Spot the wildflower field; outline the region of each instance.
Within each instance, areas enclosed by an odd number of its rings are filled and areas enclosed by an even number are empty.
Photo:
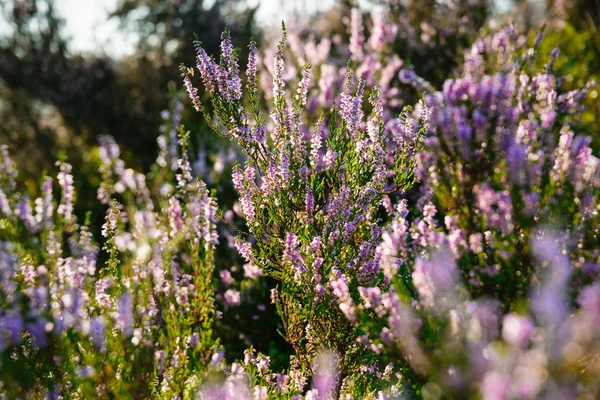
[[[466,7],[460,2],[433,2],[427,16],[414,15],[394,1],[351,10],[342,21],[344,35],[315,34],[310,26],[292,20],[256,40],[227,27],[215,43],[187,36],[195,62],[171,67],[180,77],[169,93],[169,107],[162,111],[150,167],[130,164],[137,156],[110,135],[99,135],[85,153],[85,163],[75,167],[68,152],[55,152],[55,165],[33,179],[23,180],[10,145],[0,150],[0,398],[13,399],[408,399],[600,399],[600,119],[595,65],[569,46],[585,39],[567,25],[524,25],[516,13],[477,20],[476,1]],[[90,178],[80,186],[76,179],[85,172]]]

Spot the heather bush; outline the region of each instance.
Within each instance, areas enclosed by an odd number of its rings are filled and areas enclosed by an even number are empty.
[[[32,204],[26,193],[15,191],[16,170],[8,156],[6,148],[2,148],[2,227],[2,306],[0,321],[2,360],[0,366],[3,395],[10,397],[110,397],[141,398],[155,396],[171,397],[192,392],[199,383],[198,375],[206,368],[217,344],[211,336],[215,314],[212,281],[214,247],[216,243],[215,219],[216,205],[203,183],[192,180],[186,154],[187,134],[182,134],[176,174],[171,181],[166,179],[149,184],[161,184],[158,188],[148,187],[145,176],[125,167],[117,146],[111,137],[103,137],[99,150],[100,168],[104,179],[98,191],[98,199],[109,207],[102,231],[105,241],[102,254],[92,238],[87,223],[80,224],[72,213],[75,196],[70,163],[59,161],[58,187],[50,176],[42,178],[42,195]],[[99,259],[105,260],[104,265],[96,265]],[[59,187],[60,196],[52,194]]]

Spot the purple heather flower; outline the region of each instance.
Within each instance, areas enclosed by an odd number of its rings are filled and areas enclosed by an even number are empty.
[[[247,193],[241,197],[241,202],[242,210],[246,219],[247,223],[251,231],[256,223],[256,217],[254,204],[251,196]]]
[[[283,93],[284,84],[283,77],[284,62],[283,57],[283,50],[285,46],[287,38],[286,32],[284,29],[283,35],[278,45],[278,49],[274,58],[273,63],[273,97],[276,101]]]
[[[0,188],[0,211],[5,217],[9,217],[12,215],[12,211],[6,195]]]
[[[407,84],[412,84],[416,77],[416,74],[410,69],[409,69],[404,68],[400,70],[398,75],[401,82]]]
[[[57,177],[59,184],[62,189],[62,197],[61,202],[57,210],[57,214],[63,215],[66,223],[71,223],[73,219],[73,203],[74,191],[72,169],[71,164],[64,162],[59,162],[60,171]]]
[[[581,308],[583,315],[588,318],[596,324],[600,321],[600,283],[595,283],[595,284],[587,286],[581,290],[577,301]]]
[[[349,69],[347,72],[347,79],[346,90],[342,93],[340,101],[340,114],[346,123],[351,134],[355,135],[355,132],[359,127],[363,117],[362,104],[362,98],[364,93],[365,83],[366,83],[364,77],[361,77],[355,94],[353,96],[351,93],[353,86],[353,77],[352,73]]]
[[[257,266],[251,263],[248,263],[243,265],[244,272],[244,276],[250,279],[258,279],[262,274],[262,269]]]
[[[394,34],[393,30],[394,27],[386,25],[384,12],[380,8],[371,12],[372,28],[371,33],[369,39],[369,44],[372,50],[376,52],[380,51],[384,44],[389,41],[393,39]]]
[[[235,283],[235,279],[232,276],[229,270],[221,270],[219,274],[222,283],[226,286],[231,286]]]
[[[21,337],[24,330],[24,321],[22,315],[13,315],[9,316],[0,316],[0,350],[4,350],[4,348],[10,345],[19,345],[21,342]]]
[[[171,237],[177,236],[182,230],[184,226],[183,216],[183,212],[180,203],[174,196],[169,199],[169,204],[168,213],[169,217],[170,233]]]
[[[131,336],[133,332],[133,297],[131,293],[126,292],[121,295],[118,301],[118,310],[117,314],[116,323],[117,327],[122,331],[125,336]]]
[[[39,228],[39,227],[35,218],[33,215],[29,199],[23,198],[18,205],[17,209],[15,210],[15,214],[19,217],[25,226],[28,231],[32,232],[36,232]]]
[[[90,324],[90,328],[89,332],[90,338],[92,342],[97,349],[101,350],[105,348],[106,336],[106,325],[103,316],[98,316],[91,319]]]
[[[531,338],[535,330],[535,327],[528,317],[515,314],[509,314],[504,317],[503,322],[502,337],[508,342],[514,345],[521,346],[525,345],[527,341]]]
[[[302,273],[306,272],[306,268],[300,255],[298,249],[299,245],[299,241],[297,236],[291,232],[286,235],[285,247],[283,257],[284,262],[289,263],[294,271],[296,281],[299,280]]]
[[[48,321],[44,318],[38,315],[33,322],[26,323],[25,329],[27,330],[34,340],[34,345],[38,348],[44,348],[47,344],[47,337],[46,326]]]
[[[220,67],[210,58],[206,52],[201,46],[200,42],[195,42],[194,45],[196,49],[197,68],[199,71],[204,85],[208,90],[211,94],[215,92],[216,86],[220,79],[221,73]]]
[[[241,305],[241,293],[238,291],[234,289],[228,289],[224,294],[223,296],[224,304],[226,308],[231,307],[235,307]]]
[[[242,84],[239,75],[239,68],[237,58],[231,42],[229,31],[225,30],[222,34],[221,39],[221,62],[224,69],[222,72],[225,76],[226,82],[226,92],[225,97],[227,101],[236,101],[240,99],[242,95]]]
[[[358,290],[361,297],[364,302],[366,308],[377,308],[380,302],[381,293],[381,289],[378,287],[373,287],[367,288],[363,287],[359,287]]]
[[[257,142],[260,143],[264,143],[266,139],[266,129],[264,125],[259,125],[255,127],[254,127],[252,131],[252,139]]]
[[[241,242],[238,238],[235,243],[236,248],[238,252],[246,262],[250,263],[253,262],[254,258],[252,251],[252,247],[251,247],[250,243],[245,242]]]
[[[184,80],[184,85],[191,100],[194,108],[196,111],[200,111],[201,104],[200,99],[198,95],[198,89],[194,87],[190,79],[185,72],[182,72],[183,82]]]
[[[302,78],[298,85],[297,93],[297,97],[299,100],[302,106],[306,105],[307,100],[308,88],[310,82],[311,68],[310,64],[303,68]]]
[[[336,159],[336,152],[331,150],[328,150],[323,158],[323,164],[325,169],[328,170],[333,169]]]
[[[434,253],[429,260],[419,257],[417,258],[412,275],[414,285],[421,298],[423,305],[429,308],[433,307],[437,298],[450,294],[452,287],[457,280],[458,276],[458,269],[456,266],[454,258],[448,248],[442,248]]]
[[[247,78],[247,88],[250,93],[256,93],[258,89],[257,88],[257,49],[256,44],[253,39],[249,46],[250,51],[248,61],[246,74]]]
[[[278,297],[279,297],[279,293],[276,288],[272,288],[270,291],[270,296],[271,304],[276,304]]]
[[[234,168],[233,172],[232,173],[232,178],[234,186],[234,188],[239,192],[237,193],[242,193],[244,189],[244,178],[242,172],[238,169],[240,168]]]
[[[363,55],[363,44],[365,39],[363,29],[364,29],[363,24],[361,10],[357,8],[352,8],[351,12],[350,35],[350,39],[349,48],[352,60],[358,60],[362,59]]]
[[[321,352],[315,359],[313,369],[316,371],[313,377],[313,386],[317,391],[319,399],[327,399],[331,398],[337,386],[339,375],[337,368],[337,356],[330,352]]]
[[[307,214],[309,214],[313,211],[314,207],[314,202],[315,200],[312,191],[309,186],[306,191],[305,204],[305,210]]]
[[[256,400],[267,400],[268,396],[268,392],[267,387],[258,385],[256,385],[253,390],[253,398]]]
[[[486,373],[481,386],[481,390],[482,398],[489,400],[505,400],[509,398],[508,393],[510,382],[508,378],[498,372],[494,371],[491,371]]]
[[[568,257],[562,250],[562,239],[551,231],[543,232],[538,233],[538,238],[532,241],[532,246],[534,254],[539,261],[547,263],[552,266],[551,270],[547,271],[546,275],[539,288],[537,288],[532,295],[532,308],[539,317],[546,323],[550,325],[554,325],[562,322],[567,315],[568,311],[567,306],[568,302],[567,295],[567,290],[568,282],[572,272],[572,268]]]

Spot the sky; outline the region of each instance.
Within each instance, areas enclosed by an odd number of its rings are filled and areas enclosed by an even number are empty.
[[[65,33],[71,38],[70,50],[74,52],[85,52],[104,51],[114,57],[119,57],[134,53],[135,36],[118,31],[118,23],[116,19],[108,20],[108,15],[116,6],[118,0],[56,0],[57,11],[66,19]],[[295,11],[311,12],[326,9],[334,0],[248,0],[247,4],[254,6],[259,5],[257,16],[258,22],[263,24],[281,20],[288,12]]]

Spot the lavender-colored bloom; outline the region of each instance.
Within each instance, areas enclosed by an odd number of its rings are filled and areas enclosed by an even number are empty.
[[[234,186],[234,187],[240,194],[243,193],[244,187],[244,177],[242,173],[239,169],[240,168],[234,168],[233,172],[232,173],[232,179]]]
[[[358,290],[361,297],[364,302],[366,308],[376,308],[379,306],[381,294],[381,289],[378,287],[364,288],[366,287],[359,287]]]
[[[170,230],[170,235],[173,237],[177,236],[182,230],[184,226],[183,216],[183,212],[180,204],[176,197],[172,196],[169,200],[169,206],[168,210]]]
[[[313,368],[316,371],[313,377],[313,388],[317,390],[319,400],[320,399],[328,399],[333,395],[339,379],[337,356],[330,352],[322,352],[315,358]]]
[[[330,170],[334,167],[337,155],[335,151],[329,150],[328,149],[323,159],[323,163],[324,167],[326,170]]]
[[[510,382],[508,378],[498,372],[494,371],[489,371],[485,376],[482,383],[481,390],[482,397],[488,400],[504,400],[508,399],[508,390]]]
[[[112,300],[110,295],[106,293],[106,290],[111,287],[113,281],[109,278],[103,278],[96,281],[95,286],[95,298],[99,308],[102,309],[109,309],[112,304]]]
[[[256,385],[253,390],[253,395],[255,400],[267,400],[268,396],[268,394],[267,387],[258,385]]]
[[[0,316],[0,350],[2,350],[6,347],[10,345],[19,345],[21,342],[21,337],[25,327],[23,317],[20,315],[13,315],[9,316]]]
[[[306,272],[306,268],[302,260],[298,250],[299,244],[298,237],[292,233],[288,233],[286,236],[285,247],[283,255],[283,260],[291,266],[294,272],[296,280],[299,280],[302,273]]]
[[[340,309],[348,319],[353,323],[356,319],[356,308],[350,295],[348,283],[348,279],[345,275],[341,274],[336,278],[332,278],[329,283],[331,289],[333,294],[338,300]]]
[[[305,66],[302,74],[302,78],[298,85],[297,94],[297,98],[302,106],[306,105],[307,100],[308,88],[310,82],[311,66],[310,64]]]
[[[240,305],[241,303],[241,293],[238,291],[234,289],[229,289],[224,293],[223,297],[224,303],[226,307],[235,307]]]
[[[210,363],[211,366],[216,367],[220,365],[224,358],[224,349],[219,349],[221,350],[217,351],[212,355]]]
[[[581,310],[585,318],[589,318],[594,324],[598,324],[600,321],[600,283],[596,283],[582,289],[577,301],[581,308]]]
[[[238,252],[246,262],[250,263],[254,261],[254,257],[252,252],[252,248],[250,244],[250,243],[245,242],[241,242],[238,238],[235,243],[236,248]]]
[[[314,197],[311,189],[307,188],[305,199],[305,210],[307,214],[309,214],[313,211],[314,207]]]
[[[310,248],[309,246],[311,252],[314,255],[318,254],[321,250],[323,244],[322,242],[322,238],[319,236],[315,236],[317,237],[314,237],[310,244]]]
[[[415,80],[416,76],[414,72],[410,69],[405,68],[400,70],[398,75],[401,82],[406,84],[410,84]]]
[[[133,297],[131,293],[126,292],[121,295],[118,301],[118,308],[116,322],[117,327],[122,331],[125,336],[131,336],[133,332]]]
[[[181,76],[182,75],[185,87],[189,97],[190,97],[193,106],[196,111],[200,111],[201,109],[201,104],[197,88],[193,86],[190,79],[185,72],[182,72]]]
[[[384,44],[392,40],[395,34],[394,29],[397,26],[388,26],[385,21],[385,16],[383,10],[379,9],[371,13],[372,24],[372,28],[371,33],[369,39],[369,44],[373,51],[377,52],[381,50]]]
[[[47,337],[46,326],[48,321],[44,318],[38,315],[33,322],[26,323],[25,330],[32,336],[34,346],[38,348],[44,348],[48,342]]]
[[[319,153],[322,143],[321,128],[322,124],[322,120],[319,120],[315,127],[315,131],[311,140],[310,163],[311,166],[316,169],[318,165],[319,157]]]
[[[558,324],[566,318],[568,312],[567,305],[567,286],[572,270],[568,257],[562,252],[562,240],[554,232],[549,231],[545,232],[540,232],[537,239],[533,241],[532,245],[534,254],[540,262],[545,262],[552,266],[551,270],[547,272],[546,276],[539,288],[532,293],[532,308],[535,312],[546,324],[553,325]]]
[[[363,55],[363,47],[364,39],[363,24],[361,10],[357,8],[353,8],[351,11],[350,36],[350,41],[349,48],[352,60],[358,60],[362,59]]]
[[[252,140],[253,140],[259,143],[265,143],[266,137],[266,127],[263,125],[258,125],[253,128],[252,133]]]
[[[220,89],[221,89],[222,81],[221,77],[222,73],[220,67],[212,60],[201,46],[200,42],[195,42],[194,44],[196,51],[197,67],[200,73],[204,85],[210,93],[214,93],[218,83]]]
[[[113,237],[115,234],[117,226],[117,218],[119,213],[115,206],[108,210],[105,222],[102,227],[102,235],[106,238]]]
[[[62,189],[62,198],[57,211],[58,214],[63,215],[66,223],[71,223],[73,219],[73,203],[74,191],[72,169],[71,164],[64,162],[59,162],[60,170],[59,174],[57,176],[58,182]]]
[[[90,326],[89,335],[92,342],[97,349],[102,350],[106,347],[106,324],[102,316],[98,316],[93,318],[92,318],[90,322]]]
[[[419,257],[415,263],[414,271],[412,274],[413,282],[421,298],[422,304],[429,308],[433,307],[437,298],[451,295],[450,291],[457,280],[458,270],[456,266],[454,258],[448,248],[442,248],[434,253],[429,260]]]
[[[262,274],[262,270],[257,266],[251,263],[248,263],[243,265],[244,273],[245,277],[249,278],[250,279],[258,279]]]
[[[0,211],[5,217],[9,217],[12,215],[12,211],[6,195],[0,188]]]
[[[283,77],[284,62],[283,57],[283,50],[285,46],[287,37],[286,31],[284,29],[283,35],[278,45],[278,49],[274,58],[273,65],[273,97],[276,101],[283,93],[284,84]]]
[[[9,189],[14,189],[16,184],[15,180],[18,174],[14,164],[9,155],[8,150],[8,146],[4,144],[0,146],[0,178],[5,179]]]
[[[40,227],[46,229],[50,229],[53,225],[52,217],[54,209],[52,203],[53,199],[52,190],[52,180],[50,177],[46,177],[42,186],[42,197],[36,199],[36,220]]]
[[[250,93],[256,93],[258,89],[257,88],[257,49],[256,44],[253,39],[249,46],[250,51],[249,54],[247,68],[246,72],[247,80],[247,88]]]
[[[221,62],[223,66],[226,77],[226,89],[227,91],[225,95],[227,101],[236,101],[240,99],[242,95],[242,84],[239,75],[239,68],[237,60],[230,37],[229,31],[225,30],[222,35],[221,48]]]
[[[351,134],[354,135],[356,130],[358,129],[363,117],[363,113],[361,105],[365,86],[365,81],[364,77],[361,77],[355,94],[353,96],[351,93],[353,86],[353,76],[350,70],[347,70],[347,81],[345,93],[342,93],[340,103],[340,114],[346,123]]]
[[[515,314],[507,314],[503,320],[503,328],[502,333],[504,340],[514,345],[521,346],[526,344],[533,334],[535,329],[532,323],[528,317]]]
[[[248,225],[251,230],[256,223],[256,217],[254,205],[252,198],[249,194],[245,194],[241,199],[242,210],[246,219]]]
[[[32,211],[29,199],[23,198],[18,205],[17,209],[15,210],[15,214],[19,217],[25,226],[28,231],[33,232],[38,231],[39,227],[35,218]]]
[[[219,274],[221,281],[225,286],[232,286],[235,282],[235,281],[231,274],[229,270],[221,270]]]

